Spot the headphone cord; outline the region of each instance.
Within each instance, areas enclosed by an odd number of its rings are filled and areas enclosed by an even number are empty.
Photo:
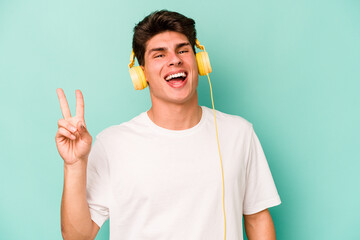
[[[213,110],[214,115],[216,132],[217,142],[219,153],[221,169],[222,179],[222,192],[223,196],[222,200],[223,204],[223,208],[224,224],[224,240],[226,240],[226,225],[225,208],[225,201],[224,194],[225,196],[224,189],[224,178],[222,161],[220,148],[219,141],[217,125],[215,110],[213,98],[213,95],[211,83],[210,79],[209,74],[206,74],[208,78],[209,82],[210,90],[211,94],[211,98]]]

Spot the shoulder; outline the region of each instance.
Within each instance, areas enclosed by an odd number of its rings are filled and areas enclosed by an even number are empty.
[[[110,139],[121,136],[126,135],[130,133],[134,133],[141,132],[144,127],[147,123],[145,120],[145,118],[144,114],[146,114],[146,112],[144,112],[126,122],[124,122],[120,124],[111,126],[105,129],[99,133],[96,137],[98,139],[104,139],[102,140]]]
[[[230,128],[234,130],[236,129],[244,131],[245,130],[252,130],[253,126],[249,121],[244,118],[240,116],[226,113],[222,112],[218,110],[215,110],[216,118],[219,125],[226,128]],[[214,110],[207,107],[202,107],[203,110],[206,111],[207,116],[210,121],[210,119],[214,119],[214,115],[213,111]]]

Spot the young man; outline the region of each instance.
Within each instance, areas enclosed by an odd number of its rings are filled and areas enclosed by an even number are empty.
[[[149,111],[143,113],[128,122],[108,128],[99,134],[91,148],[92,138],[85,127],[83,98],[80,91],[76,90],[76,117],[71,117],[65,95],[61,89],[57,90],[64,119],[59,120],[56,141],[59,152],[64,161],[64,186],[61,210],[61,225],[64,239],[94,239],[101,225],[110,217],[110,239],[131,239],[174,240],[195,239],[217,240],[224,239],[224,224],[222,178],[212,109],[199,106],[197,93],[198,79],[198,70],[194,47],[196,36],[195,21],[175,12],[157,11],[148,16],[134,28],[133,49],[149,84],[152,106]],[[250,123],[240,117],[226,114],[216,111],[225,187],[226,240],[242,240],[242,219],[244,215],[246,232],[249,239],[275,239],[275,229],[268,208],[281,203],[262,149]]]

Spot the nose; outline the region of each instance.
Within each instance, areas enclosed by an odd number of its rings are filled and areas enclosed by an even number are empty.
[[[175,53],[174,53],[170,55],[169,64],[169,66],[178,66],[182,64],[182,59]]]

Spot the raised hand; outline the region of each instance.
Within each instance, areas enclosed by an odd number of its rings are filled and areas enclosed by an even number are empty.
[[[55,137],[57,148],[61,157],[62,157],[65,163],[69,165],[73,164],[79,161],[87,161],[88,156],[90,152],[92,140],[91,136],[87,130],[85,123],[84,116],[84,103],[83,96],[80,90],[76,90],[76,115],[72,117],[70,111],[65,95],[62,89],[57,89],[57,93],[59,100],[62,113],[64,118],[58,121],[58,130]]]

